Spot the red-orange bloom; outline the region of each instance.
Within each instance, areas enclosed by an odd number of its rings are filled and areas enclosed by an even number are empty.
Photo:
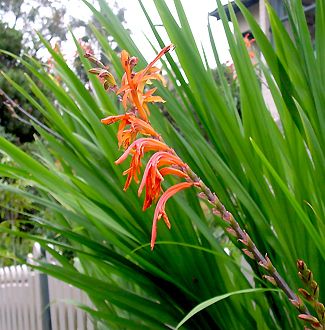
[[[168,188],[161,196],[157,204],[154,214],[151,239],[151,249],[153,249],[156,240],[157,230],[157,223],[162,217],[168,228],[170,228],[170,223],[165,211],[165,207],[167,200],[179,191],[198,184],[194,182],[189,182],[189,177],[186,171],[188,167],[175,153],[175,152],[162,141],[159,134],[154,130],[148,121],[149,110],[148,103],[165,102],[160,96],[153,95],[158,88],[149,89],[145,92],[145,85],[150,83],[151,80],[158,79],[164,83],[162,76],[157,72],[161,71],[153,65],[166,53],[175,46],[171,45],[164,48],[146,68],[136,73],[132,71],[138,61],[136,57],[131,57],[124,49],[121,53],[121,62],[125,73],[122,78],[122,84],[115,94],[122,94],[122,103],[125,109],[131,104],[131,109],[123,115],[110,116],[101,120],[102,123],[109,125],[120,121],[117,135],[119,146],[123,146],[126,149],[120,158],[115,161],[116,164],[120,164],[125,161],[128,156],[132,156],[129,168],[122,173],[127,176],[124,187],[124,191],[128,188],[134,178],[135,183],[139,183],[139,178],[142,158],[146,152],[153,151],[154,153],[150,158],[146,166],[138,191],[139,196],[146,187],[146,194],[143,207],[144,210],[151,206],[152,203],[157,201],[162,191],[161,183],[166,175],[172,175],[187,179],[187,182],[179,183]],[[86,56],[91,61],[98,64],[98,68],[91,69],[91,73],[97,74],[101,78],[108,80],[107,84],[112,84],[116,82],[111,80],[111,75],[106,67],[93,56],[90,54]],[[138,133],[149,137],[140,138],[136,140]]]
[[[254,58],[255,57],[255,53],[253,47],[253,45],[252,45],[255,41],[255,39],[254,38],[250,38],[250,34],[248,32],[244,37],[244,39],[245,45],[248,51],[250,58]]]
[[[133,57],[130,57],[128,53],[124,50],[121,53],[121,62],[125,72],[124,76],[122,78],[122,83],[121,87],[117,92],[117,94],[124,93],[122,100],[122,103],[125,109],[126,109],[128,102],[135,106],[139,114],[140,118],[146,121],[148,120],[147,113],[147,107],[144,108],[143,104],[146,98],[148,102],[163,102],[162,98],[157,99],[149,101],[147,98],[153,94],[145,96],[143,91],[145,85],[149,80],[153,80],[158,79],[164,81],[161,75],[157,73],[161,70],[153,66],[162,56],[174,47],[173,45],[169,45],[162,50],[156,57],[153,61],[149,63],[147,67],[137,73],[132,72],[133,68],[137,63],[137,58]]]
[[[128,174],[124,189],[125,191],[129,186],[133,178],[137,184],[139,181],[138,176],[140,173],[141,164],[141,160],[145,153],[149,151],[173,151],[166,144],[158,140],[151,138],[140,138],[135,141],[127,148],[123,154],[119,159],[115,161],[116,164],[120,164],[125,161],[129,154],[132,154],[132,158],[129,169],[123,172],[124,175]]]
[[[157,223],[161,218],[162,217],[165,223],[170,230],[171,225],[165,211],[165,205],[168,199],[178,192],[194,185],[194,183],[192,182],[183,182],[170,187],[170,188],[165,191],[159,200],[156,207],[154,215],[152,228],[151,243],[151,250],[152,248],[153,250],[156,239],[157,233]]]
[[[188,177],[184,172],[178,169],[170,167],[167,167],[159,170],[159,167],[164,166],[178,166],[182,168],[187,165],[181,161],[179,157],[169,152],[161,151],[155,153],[150,159],[147,164],[145,169],[141,183],[138,190],[138,195],[140,196],[143,190],[144,186],[146,187],[146,194],[144,202],[143,209],[144,210],[151,206],[152,202],[157,200],[160,194],[161,190],[161,183],[164,179],[163,176],[170,174],[179,176],[184,178]]]
[[[123,146],[123,148],[128,148],[131,143],[135,140],[138,133],[154,137],[159,137],[159,135],[152,127],[149,123],[137,118],[134,114],[130,113],[126,113],[122,115],[110,116],[105,118],[100,121],[107,125],[109,125],[114,123],[120,120],[120,123],[117,134],[118,142],[119,147]],[[125,129],[127,125],[130,125],[129,129]]]

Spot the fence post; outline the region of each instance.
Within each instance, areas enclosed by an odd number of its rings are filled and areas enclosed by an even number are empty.
[[[38,275],[39,277],[40,300],[41,310],[41,326],[42,330],[52,330],[51,315],[50,309],[49,286],[48,279],[48,275],[40,272]],[[41,248],[40,244],[36,242],[33,247],[33,258],[37,260],[38,259],[46,259],[46,255],[45,250]]]
[[[40,286],[40,292],[41,298],[40,296],[41,301],[42,317],[42,330],[52,330],[51,319],[50,308],[49,291],[48,280],[48,276],[45,274],[41,273],[39,274],[40,278],[40,282],[39,280]]]

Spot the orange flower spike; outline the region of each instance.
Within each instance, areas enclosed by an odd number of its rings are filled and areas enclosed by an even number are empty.
[[[147,185],[146,186],[146,192],[143,207],[143,211],[150,207],[153,202],[153,201],[157,201],[160,195],[162,190],[161,185],[162,180],[163,182],[163,177],[162,175],[157,175],[153,177],[149,175],[146,181]],[[158,173],[159,174],[159,170]]]
[[[147,104],[150,103],[156,103],[158,102],[163,103],[167,102],[160,96],[151,95],[158,89],[156,88],[155,88],[148,90],[142,97],[142,103],[143,107],[147,114],[148,115],[150,114],[149,109]]]
[[[118,122],[119,120],[120,122],[118,129],[117,137],[118,141],[118,145],[120,148],[122,144],[124,148],[129,146],[129,145],[136,137],[137,132],[130,132],[129,137],[127,137],[128,133],[129,132],[124,130],[124,129],[126,125],[130,124],[130,118],[134,115],[128,113],[121,115],[111,116],[101,119],[101,123],[108,125]],[[131,141],[129,142],[126,141]]]
[[[136,139],[138,133],[145,135],[147,135],[153,137],[159,137],[159,134],[154,130],[150,124],[138,118],[134,115],[130,114],[127,119],[121,121],[119,127],[117,136],[118,140],[119,147],[123,146],[124,149],[128,148],[131,143]],[[126,125],[130,125],[130,129],[124,130],[124,129]]]
[[[145,84],[148,80],[153,79],[159,79],[164,83],[163,77],[156,72],[161,70],[153,66],[161,57],[174,47],[173,45],[168,45],[170,46],[165,47],[147,67],[141,71],[137,73],[132,72],[133,68],[137,63],[138,61],[136,57],[130,57],[128,53],[124,49],[121,53],[121,61],[125,74],[122,79],[122,84],[121,88],[117,92],[117,94],[124,92],[123,99],[122,97],[124,109],[127,107],[127,99],[136,107],[139,114],[139,117],[145,121],[148,121],[147,112],[148,114],[148,107],[143,104],[143,91]],[[157,97],[150,100],[147,100],[147,102],[162,102],[164,101],[161,97]]]
[[[131,89],[135,87],[134,86],[131,76],[131,71],[132,71],[130,63],[130,57],[128,52],[124,50],[122,50],[121,55],[121,63],[126,75],[126,77]]]
[[[146,194],[143,206],[143,211],[150,207],[152,203],[157,201],[162,191],[161,184],[161,183],[164,179],[165,175],[170,174],[185,178],[188,178],[188,175],[180,170],[173,168],[169,167],[165,167],[160,170],[157,171],[156,175],[148,175],[146,182]]]
[[[169,221],[168,217],[165,211],[165,205],[168,199],[174,195],[178,192],[185,189],[189,188],[195,184],[191,182],[182,182],[171,187],[165,191],[159,200],[156,207],[154,215],[152,228],[151,243],[151,250],[153,250],[155,244],[157,233],[157,223],[162,217],[166,224],[169,229],[170,229],[171,225]]]

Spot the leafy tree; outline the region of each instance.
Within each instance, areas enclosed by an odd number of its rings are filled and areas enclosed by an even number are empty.
[[[17,142],[24,143],[22,142],[32,141],[35,130],[29,123],[28,116],[17,109],[24,109],[25,112],[41,120],[39,112],[34,110],[28,101],[8,83],[6,79],[1,74],[0,79],[0,97],[2,102],[0,104],[0,124],[5,127],[6,132],[13,134],[18,137]],[[18,56],[22,53],[23,45],[23,34],[15,29],[9,28],[7,24],[0,23],[0,34],[2,37],[0,40],[0,49],[5,50],[13,54]],[[19,63],[9,55],[2,53],[0,55],[0,70],[5,72],[7,76],[15,81],[26,90],[29,90],[29,88],[24,75],[24,71]],[[20,122],[23,121],[24,125]]]
[[[44,38],[50,41],[55,38],[62,40],[66,40],[66,25],[64,24],[66,17],[66,7],[62,5],[62,1],[52,0],[0,0],[0,17],[1,21],[5,22],[13,29],[24,31],[23,36],[25,46],[30,54],[36,55],[39,50],[42,46],[34,31],[36,30],[42,34]]]

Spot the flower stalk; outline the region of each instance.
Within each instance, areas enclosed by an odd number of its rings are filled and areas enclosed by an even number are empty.
[[[278,287],[283,291],[294,306],[302,313],[309,315],[309,311],[305,305],[284,280],[273,265],[267,255],[263,256],[263,255],[256,246],[247,233],[243,230],[230,212],[226,210],[225,206],[221,202],[215,193],[213,193],[197,175],[188,167],[187,173],[193,182],[197,182],[201,192],[200,197],[208,200],[212,207],[213,214],[219,216],[227,225],[226,229],[227,233],[233,236],[246,247],[242,249],[245,254],[258,263],[261,267],[265,269],[268,275],[264,275],[264,278],[274,285]]]

